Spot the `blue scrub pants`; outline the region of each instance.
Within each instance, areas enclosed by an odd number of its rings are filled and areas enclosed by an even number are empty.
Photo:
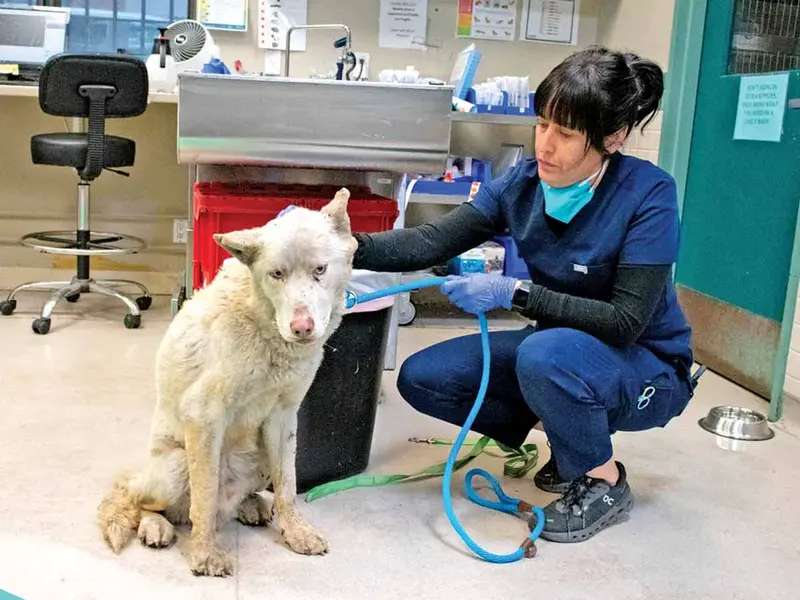
[[[512,447],[521,445],[532,427],[541,419],[562,479],[571,480],[608,461],[612,455],[611,435],[616,431],[638,431],[664,425],[683,410],[692,396],[693,388],[688,373],[679,373],[678,366],[662,361],[646,348],[636,345],[625,348],[612,347],[584,332],[569,328],[537,329],[529,327],[521,330],[490,333],[491,375],[486,399],[472,429]],[[463,424],[473,404],[481,376],[482,356],[479,334],[445,341],[414,354],[402,366],[398,380],[399,392],[416,410],[459,426]]]

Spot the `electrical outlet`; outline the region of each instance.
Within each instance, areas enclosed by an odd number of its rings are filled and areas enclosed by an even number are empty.
[[[363,71],[361,72],[359,80],[365,80],[369,79],[369,72],[370,54],[366,52],[354,52],[357,61],[355,70],[353,72],[353,76],[358,75],[361,68],[360,61],[362,58],[364,61]]]
[[[188,219],[173,219],[173,243],[179,244],[180,243],[187,243],[187,239]]]

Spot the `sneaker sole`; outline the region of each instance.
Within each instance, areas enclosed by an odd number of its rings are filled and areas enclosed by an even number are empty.
[[[545,492],[549,493],[558,494],[562,494],[567,491],[570,485],[570,482],[563,482],[556,484],[549,484],[543,483],[534,479],[534,485],[539,489]]]
[[[633,496],[630,496],[625,503],[618,506],[612,509],[597,522],[591,526],[584,529],[568,532],[561,532],[557,533],[542,531],[541,538],[549,541],[561,543],[572,543],[581,542],[587,540],[606,528],[620,521],[632,509],[634,502]]]

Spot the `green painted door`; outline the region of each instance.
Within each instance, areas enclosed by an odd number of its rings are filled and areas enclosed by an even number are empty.
[[[784,315],[800,197],[800,109],[795,109],[800,90],[800,0],[708,0],[705,21],[695,111],[683,204],[682,246],[676,274],[681,301],[694,330],[694,344],[697,360],[765,397],[769,396]],[[733,140],[741,78],[745,75],[789,70],[788,91],[781,142]]]

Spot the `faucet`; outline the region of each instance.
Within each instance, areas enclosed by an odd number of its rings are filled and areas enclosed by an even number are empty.
[[[351,30],[347,25],[341,24],[319,24],[317,25],[303,25],[293,26],[288,29],[286,39],[286,54],[284,62],[284,76],[289,77],[290,61],[290,48],[291,36],[294,31],[301,30],[340,29],[345,30],[344,44],[340,44],[341,40],[337,40],[335,47],[342,48],[342,53],[339,60],[343,65],[347,60],[348,55],[352,54],[351,49]],[[337,79],[341,79],[340,70],[337,74]]]

